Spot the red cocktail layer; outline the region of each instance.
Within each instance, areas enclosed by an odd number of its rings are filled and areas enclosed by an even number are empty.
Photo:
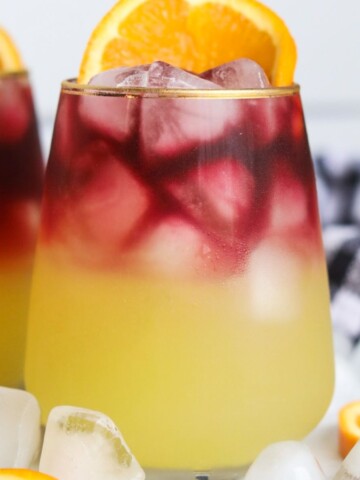
[[[42,227],[42,242],[53,246],[60,258],[83,267],[102,269],[121,269],[141,274],[217,278],[241,273],[245,270],[249,253],[264,238],[278,240],[299,255],[313,258],[322,252],[314,179],[299,95],[246,99],[115,97],[63,94],[60,101],[55,137],[49,162]]]
[[[0,222],[0,264],[6,264],[33,253],[35,239],[39,214],[39,208],[42,186],[43,166],[31,90],[27,79],[25,75],[11,75],[0,77]]]

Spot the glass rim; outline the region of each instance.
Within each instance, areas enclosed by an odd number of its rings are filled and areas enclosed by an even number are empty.
[[[108,97],[125,97],[180,98],[193,98],[240,99],[263,98],[290,96],[300,92],[300,87],[296,82],[289,86],[274,87],[259,89],[171,89],[159,88],[137,87],[112,87],[93,85],[78,84],[76,78],[66,80],[61,83],[61,92],[69,94]]]
[[[11,71],[3,72],[0,73],[0,79],[15,78],[26,78],[30,75],[29,74],[28,70],[24,69],[20,70],[15,70]]]

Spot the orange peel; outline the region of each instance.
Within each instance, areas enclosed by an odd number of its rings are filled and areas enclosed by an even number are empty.
[[[2,28],[0,28],[0,73],[8,73],[18,71],[24,69],[24,66],[19,52],[12,39],[8,33]]]
[[[0,468],[0,479],[3,480],[56,480],[55,478],[44,473],[39,472],[34,470],[17,468]]]
[[[344,459],[350,451],[354,446],[360,438],[360,401],[356,401],[348,404],[343,407],[339,412],[339,416],[338,420],[339,428],[338,432],[339,442],[339,453]]]

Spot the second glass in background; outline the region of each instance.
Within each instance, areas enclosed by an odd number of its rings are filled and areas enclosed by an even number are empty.
[[[40,213],[40,202],[42,190],[43,164],[30,82],[26,72],[0,74],[0,386],[19,387],[23,385],[23,372],[26,326],[31,276],[36,237]]]

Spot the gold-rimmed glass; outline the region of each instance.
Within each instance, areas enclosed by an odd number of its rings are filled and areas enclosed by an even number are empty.
[[[31,273],[39,215],[43,170],[43,166],[37,125],[29,77],[26,71],[0,74],[0,248],[0,385],[19,387],[23,384],[23,371],[26,325]]]
[[[75,81],[63,82],[48,166],[30,312],[25,385],[39,398],[45,415],[57,404],[75,404],[103,411],[114,419],[144,468],[197,476],[223,470],[235,474],[271,441],[301,438],[315,426],[327,407],[332,391],[332,353],[328,289],[312,166],[298,86],[264,90],[200,90],[116,89],[77,85]]]

